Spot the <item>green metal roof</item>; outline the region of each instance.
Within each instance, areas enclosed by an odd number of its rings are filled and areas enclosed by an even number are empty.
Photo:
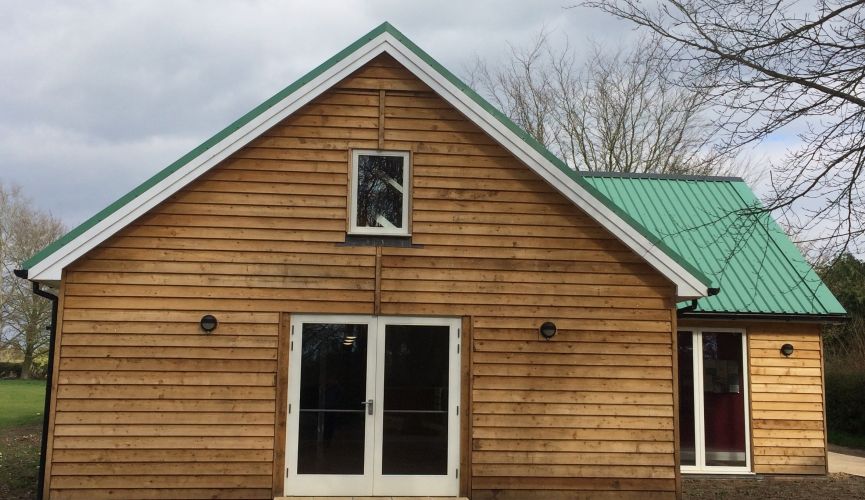
[[[800,314],[843,314],[844,310],[822,283],[798,251],[769,217],[731,219],[719,216],[759,203],[741,180],[720,179],[705,180],[598,175],[584,176],[576,172],[391,25],[385,22],[234,122],[224,129],[23,263],[24,270],[31,268],[121,208],[131,203],[140,195],[326,71],[347,58],[370,41],[384,33],[391,35],[545,158],[707,286],[723,288],[720,295],[700,300],[698,311]],[[733,230],[746,235],[744,239],[734,237]],[[744,224],[739,219],[756,221]]]
[[[473,90],[386,21],[278,93],[255,108],[203,143],[174,162],[56,241],[46,247],[22,264],[23,270],[31,268],[121,208],[132,202],[137,197],[279,102],[362,47],[366,43],[384,33],[388,33],[428,64],[471,99],[494,117],[574,181],[582,187],[700,281],[707,287],[714,286],[710,278],[704,274],[688,260],[684,258],[631,215],[609,200],[591,184],[587,182],[575,171]]]
[[[786,315],[843,315],[845,311],[795,246],[768,213],[758,210],[763,207],[745,182],[739,178],[682,176],[630,175],[603,173],[585,173],[583,178],[624,211],[630,215],[713,280],[720,289],[720,294],[698,300],[697,313],[779,314]]]
[[[580,175],[388,23],[383,23],[164,169],[23,263],[24,270],[31,268],[182,167],[383,33],[390,34],[544,157],[706,285],[723,289],[719,295],[700,300],[698,311],[713,312],[802,314],[843,314],[844,310],[822,283],[795,247],[771,219],[766,214],[750,217],[729,215],[740,209],[757,206],[757,200],[741,180],[723,179],[677,179],[646,176]]]

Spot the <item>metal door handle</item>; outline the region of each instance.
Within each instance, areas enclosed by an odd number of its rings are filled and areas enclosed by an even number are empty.
[[[361,402],[361,405],[366,407],[368,415],[373,415],[373,411],[374,403],[372,399],[369,399],[369,400]]]

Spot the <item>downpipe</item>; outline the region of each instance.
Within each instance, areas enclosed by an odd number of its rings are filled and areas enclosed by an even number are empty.
[[[43,500],[44,496],[45,474],[49,424],[49,418],[51,407],[55,345],[58,308],[58,296],[42,289],[38,282],[33,282],[33,294],[50,300],[52,304],[51,321],[48,327],[49,337],[48,360],[46,378],[46,390],[43,411],[43,422],[41,440],[39,468],[37,487],[37,500]],[[14,275],[27,280],[27,270],[15,270]]]

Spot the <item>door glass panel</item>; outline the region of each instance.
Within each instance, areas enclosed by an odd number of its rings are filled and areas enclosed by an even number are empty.
[[[710,466],[746,466],[746,458],[742,341],[741,334],[703,332],[702,336],[703,342],[703,385],[705,436],[705,465]]]
[[[681,465],[696,465],[695,426],[694,387],[693,333],[689,332],[678,332],[679,394],[679,422]]]
[[[368,325],[324,324],[304,324],[302,330],[302,352],[301,363],[298,450],[298,474],[364,474],[365,411],[361,403],[366,400],[367,351]]]
[[[449,326],[386,325],[385,330],[385,340],[382,455],[382,473],[396,475],[447,475],[448,423]]]

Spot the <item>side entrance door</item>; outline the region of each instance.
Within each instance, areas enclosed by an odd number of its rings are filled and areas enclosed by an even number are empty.
[[[459,430],[459,319],[370,316],[321,315],[298,315],[292,317],[290,346],[285,494],[331,496],[392,495],[453,496],[458,494]]]
[[[679,427],[681,471],[687,473],[747,473],[751,470],[748,395],[747,353],[745,332],[739,330],[713,328],[709,329],[691,328],[678,331],[679,381]]]

